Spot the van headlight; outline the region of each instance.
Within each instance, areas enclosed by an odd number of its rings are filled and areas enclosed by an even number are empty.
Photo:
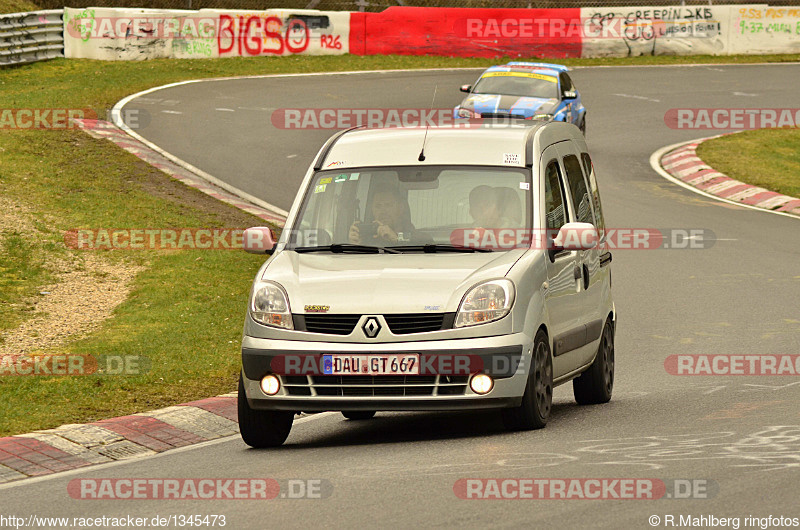
[[[293,330],[293,326],[292,317],[288,300],[285,290],[278,283],[262,281],[257,283],[253,291],[249,307],[251,316],[253,320],[263,325]]]
[[[455,327],[463,327],[481,324],[499,320],[509,313],[513,304],[515,293],[514,285],[509,279],[499,279],[486,282],[473,287],[465,296],[460,304],[455,323]]]

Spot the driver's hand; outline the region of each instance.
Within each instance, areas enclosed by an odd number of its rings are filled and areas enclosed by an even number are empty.
[[[355,244],[361,244],[361,238],[359,229],[358,224],[358,220],[351,225],[349,232],[349,239],[350,243]]]
[[[377,221],[378,227],[376,233],[378,238],[382,240],[395,242],[398,240],[398,236],[396,232],[392,228],[387,225],[380,222],[381,221]]]

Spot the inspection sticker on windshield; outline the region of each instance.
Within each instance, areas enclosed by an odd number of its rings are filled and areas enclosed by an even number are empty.
[[[327,184],[320,184],[316,186],[314,190],[314,193],[321,193],[325,192]]]
[[[520,154],[516,153],[505,153],[504,156],[504,164],[515,164],[519,165],[521,163],[521,159]]]
[[[326,354],[322,356],[323,373],[329,375],[419,375],[419,354],[362,355],[335,354]]]
[[[349,179],[347,174],[340,174],[334,178],[334,182],[336,183],[343,182]]]
[[[530,184],[527,182],[520,182],[519,184],[519,188],[523,190],[529,190],[530,188]]]

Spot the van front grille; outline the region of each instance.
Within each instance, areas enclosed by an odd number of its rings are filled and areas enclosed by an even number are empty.
[[[349,335],[354,329],[362,315],[315,314],[298,315],[304,318],[304,330],[315,333],[320,333],[338,335]],[[299,330],[299,325],[294,327]]]
[[[400,335],[437,331],[452,328],[455,320],[455,313],[413,313],[409,314],[388,314],[383,316],[386,323],[393,334]],[[343,314],[294,314],[293,318],[295,330],[335,335],[347,335],[351,334],[363,315]]]

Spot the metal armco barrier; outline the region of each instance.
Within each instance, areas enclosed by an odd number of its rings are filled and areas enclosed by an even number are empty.
[[[63,21],[63,10],[59,9],[0,15],[0,66],[22,64],[64,56]]]

